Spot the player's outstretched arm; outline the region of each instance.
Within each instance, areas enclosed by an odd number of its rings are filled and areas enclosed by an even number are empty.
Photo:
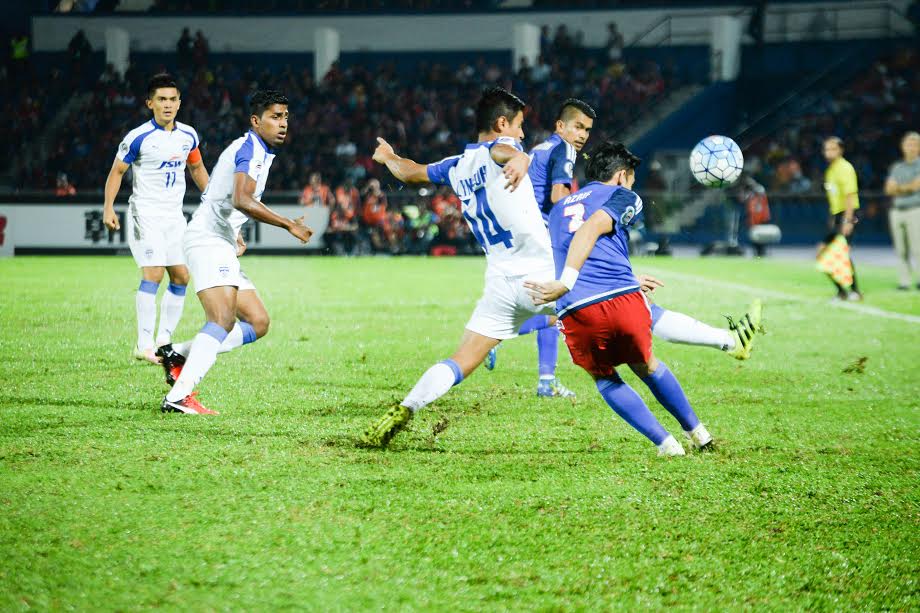
[[[128,164],[116,158],[114,161],[107,178],[104,189],[104,204],[103,221],[105,226],[112,231],[116,231],[120,229],[120,223],[114,209],[114,202],[120,189],[123,177],[129,168]]]
[[[204,192],[209,182],[209,173],[199,155],[198,161],[188,163],[189,172],[193,180],[200,191]]]
[[[526,153],[506,144],[500,143],[493,146],[490,151],[492,159],[497,163],[503,165],[503,173],[508,182],[504,188],[514,191],[527,174],[530,162],[530,158]]]
[[[525,281],[524,285],[536,305],[546,304],[555,301],[569,291],[574,285],[581,269],[594,247],[599,237],[609,233],[613,230],[613,220],[607,212],[597,211],[577,230],[570,244],[563,272],[558,280],[541,282],[533,281]]]
[[[373,160],[386,166],[393,176],[404,183],[426,183],[430,182],[426,165],[419,164],[412,160],[398,156],[390,144],[382,138],[377,137],[378,145],[373,154]]]
[[[293,220],[276,213],[255,198],[256,181],[246,173],[238,172],[234,174],[234,185],[232,203],[235,208],[255,220],[286,229],[304,244],[309,241],[313,231],[305,225],[303,217]]]

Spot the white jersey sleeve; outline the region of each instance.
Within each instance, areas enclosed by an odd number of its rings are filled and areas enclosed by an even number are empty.
[[[462,202],[462,213],[486,255],[488,272],[508,276],[520,276],[544,272],[554,269],[549,235],[535,200],[533,184],[527,175],[513,192],[505,188],[507,182],[500,165],[491,158],[491,148],[496,144],[506,144],[522,151],[517,139],[503,137],[492,141],[470,144],[461,156],[446,159],[428,166],[429,177],[434,181],[446,175],[451,186]]]
[[[201,204],[196,211],[186,231],[186,248],[196,246],[227,242],[234,244],[242,226],[250,218],[233,206],[233,193],[236,173],[244,173],[256,182],[254,196],[257,200],[261,200],[267,181],[274,154],[255,132],[251,131],[236,140],[222,152],[210,175],[208,187],[202,195]]]

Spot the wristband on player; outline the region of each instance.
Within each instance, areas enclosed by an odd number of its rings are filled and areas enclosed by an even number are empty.
[[[559,280],[569,291],[573,288],[576,282],[580,272],[576,269],[571,267],[565,267],[560,276]]]

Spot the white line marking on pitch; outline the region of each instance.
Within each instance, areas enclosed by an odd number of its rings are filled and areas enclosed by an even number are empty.
[[[920,316],[899,313],[858,303],[830,301],[825,303],[821,300],[778,291],[765,289],[738,283],[716,280],[704,276],[677,272],[651,267],[644,267],[638,272],[648,272],[657,276],[663,280],[669,277],[695,283],[704,282],[712,286],[718,286],[728,289],[738,290],[755,294],[761,296],[805,303],[829,306],[890,319],[920,324]]]

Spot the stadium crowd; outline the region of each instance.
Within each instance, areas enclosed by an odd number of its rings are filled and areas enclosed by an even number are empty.
[[[805,194],[822,192],[824,171],[827,165],[822,153],[823,141],[830,135],[840,136],[846,145],[846,157],[856,168],[861,187],[872,192],[881,192],[890,165],[898,156],[899,142],[903,134],[920,124],[920,55],[917,50],[905,47],[877,61],[867,70],[859,74],[842,89],[827,89],[809,97],[802,103],[797,112],[786,118],[781,129],[754,143],[746,151],[746,171],[752,174],[773,193],[792,193]]]
[[[476,136],[467,130],[474,103],[483,85],[499,84],[517,91],[530,105],[526,130],[530,146],[549,137],[562,99],[575,95],[604,110],[603,132],[618,132],[678,81],[674,74],[647,60],[631,66],[622,59],[622,37],[611,23],[609,43],[603,48],[586,49],[579,32],[570,33],[566,27],[543,28],[540,59],[532,66],[524,60],[513,74],[482,57],[455,66],[422,62],[409,75],[391,63],[372,68],[360,64],[344,68],[337,63],[317,82],[309,67],[287,65],[276,72],[232,63],[212,54],[202,33],[185,30],[179,39],[174,65],[155,67],[174,70],[183,92],[179,120],[194,126],[201,136],[204,161],[210,169],[222,147],[239,135],[248,123],[247,110],[250,94],[267,83],[286,92],[291,101],[290,143],[273,163],[271,191],[301,192],[315,172],[330,180],[328,194],[362,193],[360,214],[341,203],[355,198],[326,197],[324,205],[332,207],[334,232],[344,240],[332,240],[342,250],[412,252],[429,245],[445,245],[463,252],[471,243],[466,226],[452,208],[420,197],[406,203],[407,209],[386,206],[388,212],[367,213],[364,193],[396,191],[399,187],[370,159],[378,135],[383,135],[399,150],[421,161],[435,161],[455,153]],[[109,65],[87,91],[88,100],[71,108],[53,140],[49,141],[44,160],[27,161],[16,169],[15,184],[36,189],[54,189],[63,174],[76,190],[98,190],[104,184],[108,166],[98,160],[109,160],[126,131],[150,118],[143,103],[145,85],[151,71],[132,66],[121,76]],[[68,96],[74,89],[62,86],[61,95]],[[11,149],[24,141],[7,140]],[[85,39],[78,34],[75,49]],[[355,225],[354,236],[345,239]]]

